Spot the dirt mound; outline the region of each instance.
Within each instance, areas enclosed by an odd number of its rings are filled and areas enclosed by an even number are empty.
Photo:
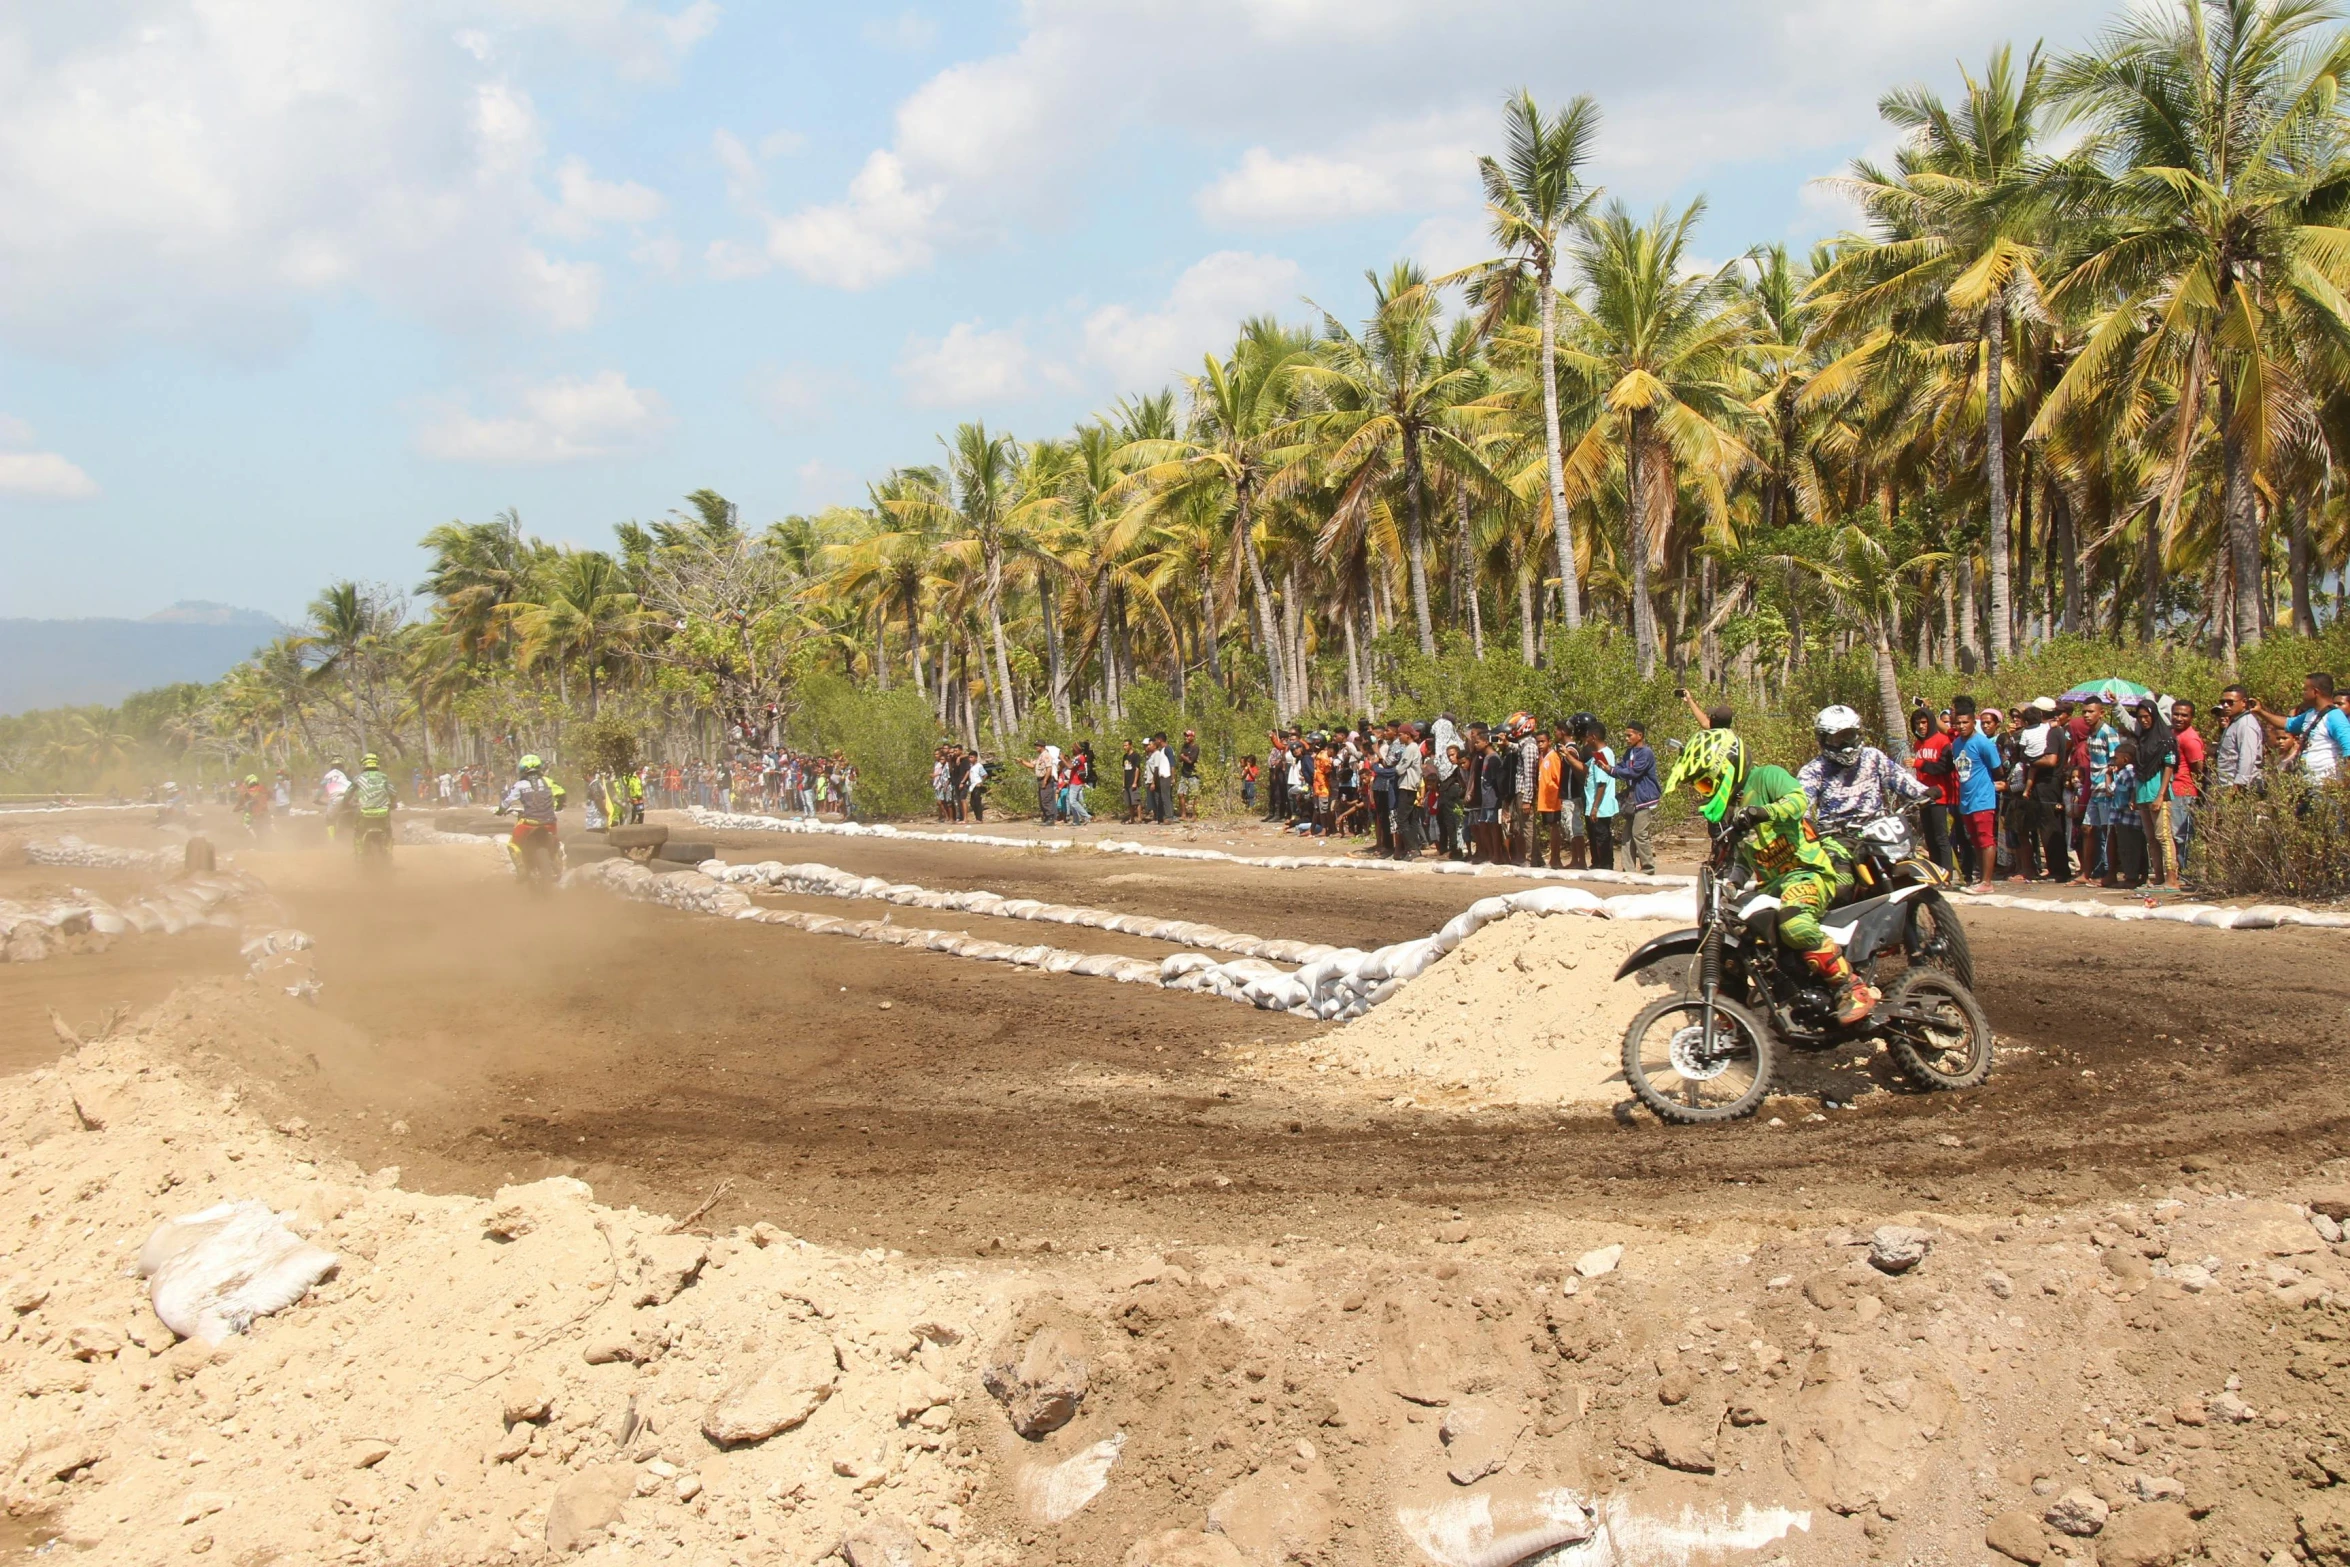
[[[2187,1187],[2013,1221],[1913,1211],[1845,1222],[1778,1214],[1673,1228],[1561,1221],[1543,1212],[1404,1227],[1350,1246],[1277,1239],[930,1263],[818,1249],[764,1224],[699,1235],[555,1177],[476,1197],[423,1195],[326,1155],[299,1122],[267,1127],[234,1092],[198,1088],[171,1063],[198,1019],[182,1009],[0,1087],[0,1227],[15,1238],[0,1289],[0,1506],[109,1561],[547,1562],[610,1541],[619,1560],[927,1562],[937,1567],[1214,1561],[1499,1564],[1585,1538],[1596,1560],[1703,1561],[1774,1549],[1796,1567],[1874,1559],[1974,1560],[1986,1535],[2040,1549],[2060,1530],[2097,1530],[2101,1561],[2141,1538],[2237,1567],[2330,1532],[2347,1470],[2337,1398],[2350,1324],[2340,1165],[2312,1173],[2302,1205]],[[173,1339],[124,1265],[159,1222],[244,1198],[265,1203],[340,1261],[324,1284],[217,1350]],[[1560,918],[1520,932],[1523,947],[1581,928]]]
[[[1615,920],[1580,914],[1520,915],[1489,923],[1365,1016],[1297,1050],[1313,1062],[1374,1079],[1417,1079],[1461,1091],[1482,1102],[1597,1104],[1625,1099],[1620,1060],[1623,1034],[1633,1015],[1658,993],[1633,980],[1615,981],[1615,969],[1639,944],[1674,927],[1666,922]]]

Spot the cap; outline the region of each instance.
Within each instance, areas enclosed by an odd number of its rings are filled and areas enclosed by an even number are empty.
[[[2056,709],[2056,705],[2053,699],[2047,696],[2040,696],[2033,699],[2029,706],[2035,711],[2042,713],[2053,713]]]

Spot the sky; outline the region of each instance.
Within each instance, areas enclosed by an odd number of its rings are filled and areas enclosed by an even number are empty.
[[[1719,262],[1766,241],[1803,247],[1852,221],[1826,176],[1893,145],[1874,108],[1884,89],[1919,81],[1949,93],[2002,42],[2079,47],[2111,18],[2110,0],[1078,0],[859,7],[698,0],[81,0],[0,7],[0,616],[141,615],[181,599],[220,600],[293,619],[334,578],[414,587],[426,528],[512,509],[541,537],[604,546],[616,521],[661,516],[704,485],[733,498],[751,523],[856,501],[889,466],[935,459],[938,435],[971,418],[1029,437],[1060,433],[1123,395],[1177,384],[1249,314],[1361,316],[1368,270],[1405,256],[1445,269],[1489,255],[1474,159],[1502,149],[1501,101],[1523,86],[1549,109],[1589,92],[1604,115],[1589,179],[1638,212],[1706,197],[1698,252]]]

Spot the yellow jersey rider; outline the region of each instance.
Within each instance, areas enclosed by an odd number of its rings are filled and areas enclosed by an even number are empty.
[[[1686,783],[1697,799],[1701,813],[1718,833],[1744,832],[1735,856],[1753,874],[1759,890],[1780,900],[1775,933],[1781,945],[1803,956],[1816,974],[1835,988],[1837,1023],[1848,1026],[1866,1019],[1880,998],[1858,975],[1819,921],[1841,889],[1844,876],[1820,839],[1807,795],[1796,777],[1778,766],[1750,767],[1743,742],[1731,729],[1709,729],[1694,736],[1682,750],[1666,783],[1667,791]]]

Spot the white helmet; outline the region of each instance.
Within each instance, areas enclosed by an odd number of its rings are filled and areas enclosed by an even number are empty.
[[[1822,709],[1814,718],[1815,737],[1821,754],[1838,766],[1850,766],[1857,762],[1863,748],[1862,723],[1860,715],[1851,707],[1839,704]]]

